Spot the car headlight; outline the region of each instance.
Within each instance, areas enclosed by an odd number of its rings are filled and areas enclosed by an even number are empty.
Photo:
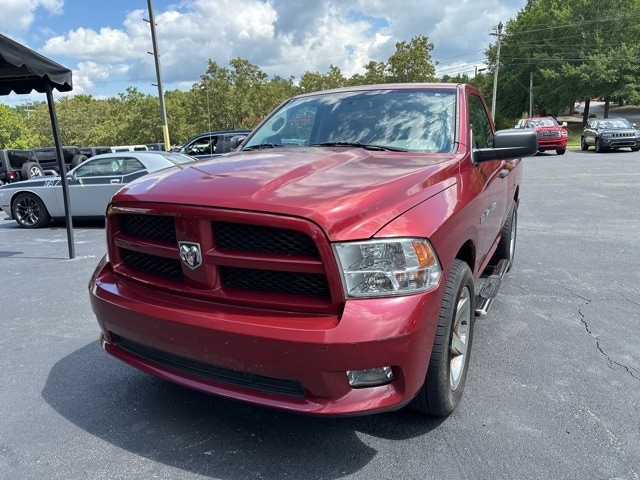
[[[603,132],[602,135],[603,137],[608,138],[612,136],[612,133],[608,132]]]
[[[395,238],[354,242],[336,243],[332,246],[337,259],[347,297],[380,297],[412,294],[427,291],[437,286],[442,272],[440,264],[430,243],[424,238]]]

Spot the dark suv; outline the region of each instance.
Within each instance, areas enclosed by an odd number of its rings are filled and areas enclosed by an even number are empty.
[[[230,130],[226,131],[218,131],[202,133],[190,139],[181,147],[177,151],[200,159],[207,158],[229,152],[233,150],[231,140],[235,137],[246,137],[252,130]]]
[[[107,146],[98,146],[96,147],[81,147],[79,150],[80,155],[83,155],[89,158],[93,156],[105,153],[112,153],[111,147]]]
[[[52,170],[59,174],[60,174],[55,147],[46,147],[33,149],[40,164],[44,170]],[[75,146],[64,146],[62,147],[65,165],[68,170],[78,165],[89,157],[83,153],[79,147]]]
[[[6,183],[10,183],[35,177],[44,175],[44,170],[40,165],[33,150],[26,150],[0,149],[0,185]]]
[[[608,118],[606,119],[590,119],[581,136],[581,149],[585,151],[589,149],[590,146],[594,146],[596,152],[600,153],[607,150],[628,147],[633,151],[640,151],[640,133],[631,122],[624,118]]]

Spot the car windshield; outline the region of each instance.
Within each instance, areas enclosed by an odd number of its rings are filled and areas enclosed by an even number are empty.
[[[601,128],[633,128],[633,127],[632,123],[625,119],[621,118],[617,119],[612,119],[605,121],[601,122]]]
[[[531,120],[527,122],[527,126],[531,128],[536,127],[548,127],[557,126],[559,125],[557,121],[555,119],[551,118],[543,118],[539,119]]]
[[[158,151],[157,154],[161,155],[170,162],[175,165],[179,165],[192,162],[193,162],[197,159],[188,155],[176,152],[164,152]]]
[[[286,103],[252,134],[242,149],[249,150],[287,146],[350,146],[378,150],[427,152],[449,152],[453,148],[455,116],[455,92],[451,90],[378,90],[363,92],[329,92],[305,97],[295,98]]]

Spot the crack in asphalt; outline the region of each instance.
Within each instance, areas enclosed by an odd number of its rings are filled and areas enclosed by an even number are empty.
[[[612,359],[603,349],[599,338],[597,334],[592,331],[586,319],[581,306],[578,310],[578,313],[587,333],[595,340],[597,349],[607,360],[611,364],[615,365],[624,369],[632,377],[637,380],[640,380],[640,371],[632,367],[627,366]],[[591,300],[584,299],[586,302],[585,306],[590,304]]]
[[[600,340],[597,334],[594,333],[590,327],[582,310],[582,308],[590,304],[591,300],[575,293],[562,284],[561,287],[568,291],[571,295],[580,299],[586,303],[583,306],[578,308],[578,314],[580,315],[580,319],[587,333],[595,340],[597,349],[607,360],[611,364],[622,368],[633,378],[640,381],[640,372],[639,370],[616,361],[602,348]],[[633,301],[629,303],[635,304]]]

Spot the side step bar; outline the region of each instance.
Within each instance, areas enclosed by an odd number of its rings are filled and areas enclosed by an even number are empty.
[[[475,316],[482,316],[486,315],[494,298],[495,298],[501,285],[502,279],[510,268],[510,261],[502,258],[494,268],[492,273],[486,280],[476,298],[476,303]]]

